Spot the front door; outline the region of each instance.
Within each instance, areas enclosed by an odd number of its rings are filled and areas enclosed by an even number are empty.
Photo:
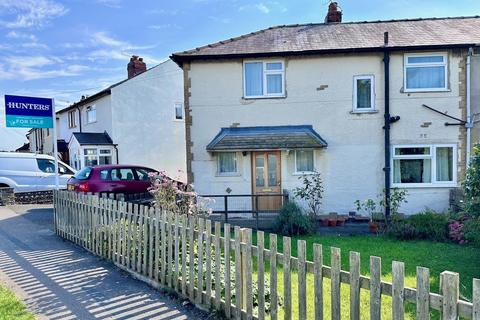
[[[274,211],[280,209],[282,204],[281,189],[281,166],[280,151],[269,151],[263,152],[252,152],[252,171],[253,175],[252,179],[253,187],[252,187],[254,195],[258,195],[258,197],[253,197],[253,208],[259,211]]]

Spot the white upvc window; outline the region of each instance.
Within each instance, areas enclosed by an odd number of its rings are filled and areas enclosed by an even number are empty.
[[[76,127],[76,111],[74,110],[68,112],[68,122],[69,128],[73,128]]]
[[[452,187],[456,186],[457,156],[456,158],[457,150],[455,145],[446,145],[441,144],[437,145],[416,145],[394,146],[392,154],[392,177],[393,185],[397,187],[419,187],[444,186]]]
[[[315,161],[314,150],[296,150],[295,153],[295,174],[304,174],[313,173],[315,170]]]
[[[436,91],[444,91],[448,90],[448,55],[445,53],[431,53],[427,54],[405,54],[404,59],[404,91],[407,92]]]
[[[359,75],[353,77],[353,112],[366,112],[375,110],[375,79],[374,75]]]
[[[91,146],[93,147],[86,147],[83,149],[84,161],[84,166],[90,166],[101,165],[112,164],[112,149],[110,148],[101,147],[97,147]]]
[[[175,103],[174,106],[174,120],[178,120],[179,121],[184,120],[184,108],[182,103]]]
[[[87,123],[92,123],[97,121],[96,114],[96,106],[94,105],[90,106],[89,105],[86,109],[87,121]]]
[[[227,176],[230,175],[235,175],[238,173],[237,162],[237,153],[235,152],[219,152],[217,155],[217,174],[219,175],[223,175]]]
[[[285,97],[285,69],[283,61],[245,61],[243,65],[244,91],[244,98],[257,98],[280,97]]]

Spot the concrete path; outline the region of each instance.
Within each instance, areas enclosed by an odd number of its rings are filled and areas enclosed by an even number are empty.
[[[0,207],[0,283],[14,291],[17,296],[25,301],[30,311],[37,315],[38,319],[166,319],[205,319],[209,316],[187,303],[155,290],[143,283],[134,279],[111,264],[56,236],[52,230],[53,214],[52,208],[47,206],[21,206],[9,208]]]

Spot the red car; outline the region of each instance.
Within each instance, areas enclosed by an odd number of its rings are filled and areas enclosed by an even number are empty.
[[[127,165],[101,165],[97,166],[88,166],[79,171],[71,178],[67,181],[67,190],[81,192],[104,193],[121,193],[125,194],[142,193],[147,192],[151,184],[149,174],[157,172],[156,170],[144,167]]]

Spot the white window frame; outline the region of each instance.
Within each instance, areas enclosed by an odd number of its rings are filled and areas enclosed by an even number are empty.
[[[174,121],[184,121],[185,117],[185,114],[184,107],[183,103],[179,102],[175,102],[174,105],[174,112],[173,117]],[[180,106],[180,108],[182,112],[182,118],[180,119],[179,120],[176,116],[176,112],[177,106]]]
[[[274,98],[285,97],[285,89],[286,85],[285,80],[285,62],[282,60],[247,60],[243,62],[243,95],[244,99],[255,99],[270,98]],[[263,75],[263,86],[262,90],[263,94],[261,95],[257,95],[247,96],[246,87],[246,80],[245,65],[249,63],[262,63]],[[273,75],[278,74],[282,75],[282,92],[278,93],[268,94],[267,91],[267,75]],[[267,63],[281,63],[283,69],[279,70],[267,70]]]
[[[353,77],[353,109],[352,109],[354,113],[370,112],[375,111],[375,102],[376,98],[375,93],[376,95],[375,88],[375,76],[373,75],[357,75]],[[367,79],[371,81],[371,107],[369,108],[357,108],[357,81],[360,80],[364,80]]]
[[[435,52],[431,53],[412,53],[404,54],[404,71],[403,80],[404,92],[436,92],[449,91],[448,82],[448,65],[449,63],[448,58],[448,54],[444,52]],[[412,89],[407,88],[407,69],[410,67],[435,67],[438,66],[443,66],[444,70],[445,84],[443,88],[410,88]],[[415,63],[408,63],[408,57],[425,57],[428,56],[443,56],[443,63],[437,62]]]
[[[95,105],[91,105],[86,108],[86,113],[87,123],[93,123],[97,122],[97,116],[96,112],[97,110]],[[89,116],[89,112],[91,112],[94,111],[95,117],[93,121],[90,121]]]
[[[68,112],[68,124],[69,128],[75,128],[76,126],[76,110],[72,110]]]
[[[457,168],[458,164],[457,155],[457,145],[453,144],[420,144],[414,145],[393,145],[391,151],[391,175],[392,187],[403,188],[418,188],[441,187],[457,187]],[[394,160],[400,160],[403,159],[431,159],[431,183],[394,183]],[[452,177],[453,181],[437,181],[436,178],[436,148],[449,147],[453,148],[452,152],[453,156],[452,162],[453,166],[452,171]],[[395,155],[395,149],[399,148],[429,148],[430,152],[428,155]]]
[[[311,149],[299,149],[294,151],[295,155],[295,170],[294,175],[300,175],[311,174],[315,173],[316,163],[316,159],[315,150]],[[300,151],[312,151],[313,155],[313,171],[299,171],[297,165],[297,152]]]
[[[86,157],[89,155],[85,155],[85,150],[88,149],[96,149],[97,166],[98,165],[100,165],[100,157],[103,156],[110,156],[111,160],[111,164],[114,164],[116,159],[115,159],[114,155],[113,148],[109,146],[84,146],[84,147],[79,148],[82,166],[83,169],[86,165]],[[99,150],[107,150],[110,152],[101,154]]]
[[[228,152],[218,152],[216,155],[216,175],[219,176],[238,176],[239,174],[239,158],[237,152],[233,151],[232,152],[226,151]],[[234,155],[235,159],[235,171],[233,172],[220,172],[220,159],[219,154],[222,154],[220,153],[226,154],[224,153],[229,153]]]

